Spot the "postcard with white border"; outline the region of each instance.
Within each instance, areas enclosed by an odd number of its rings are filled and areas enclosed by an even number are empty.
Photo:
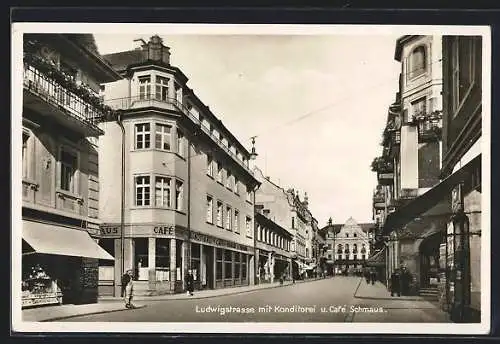
[[[135,24],[46,23],[13,23],[12,28],[12,298],[12,329],[17,332],[254,333],[488,334],[490,322],[490,120],[491,47],[489,27],[472,26]]]

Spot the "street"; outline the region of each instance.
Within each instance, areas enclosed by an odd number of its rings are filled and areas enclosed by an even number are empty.
[[[338,277],[269,289],[264,289],[238,294],[199,299],[148,301],[137,301],[138,304],[147,306],[139,309],[68,318],[62,321],[83,322],[91,321],[100,322],[288,322],[446,322],[445,317],[435,306],[425,301],[411,301],[399,299],[355,298],[358,289],[383,288],[364,284],[364,280],[358,277]]]

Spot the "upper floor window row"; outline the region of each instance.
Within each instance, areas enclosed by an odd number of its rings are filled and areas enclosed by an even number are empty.
[[[413,49],[408,59],[407,70],[409,80],[412,79],[425,73],[427,69],[427,55],[426,46],[420,45]]]
[[[178,128],[174,128],[172,125],[159,123],[152,124],[148,122],[149,123],[139,123],[135,124],[135,141],[134,148],[138,150],[143,149],[148,149],[152,148],[151,135],[152,137],[153,125],[154,127],[154,134],[155,139],[154,148],[159,150],[170,151],[174,151],[180,155],[184,156],[185,145],[184,144],[185,138],[182,130]]]

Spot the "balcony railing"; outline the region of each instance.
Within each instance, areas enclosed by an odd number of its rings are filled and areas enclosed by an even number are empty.
[[[26,54],[24,58],[24,63],[23,84],[24,88],[47,103],[56,107],[67,115],[85,125],[95,132],[103,133],[96,125],[102,117],[105,110],[97,95],[87,87],[83,85],[77,85],[74,79],[73,79],[39,56],[31,54]]]
[[[212,133],[211,129],[204,125],[179,99],[157,96],[154,94],[144,94],[139,96],[105,100],[105,104],[115,110],[124,110],[141,108],[146,107],[158,107],[165,108],[180,112],[185,115],[188,119],[196,125],[220,147],[226,153],[233,158],[234,161],[244,168],[247,173],[253,176],[253,173],[247,165],[221,140]]]

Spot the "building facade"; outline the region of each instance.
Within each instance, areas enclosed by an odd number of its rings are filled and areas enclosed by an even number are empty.
[[[359,272],[366,262],[370,254],[370,242],[368,233],[370,232],[374,225],[373,223],[358,223],[351,217],[343,224],[335,224],[330,221],[323,230],[326,234],[326,243],[327,247],[326,256],[326,261],[329,267],[328,274],[338,274],[343,272],[352,273]]]
[[[256,178],[261,183],[256,193],[256,205],[261,208],[264,214],[270,214],[272,221],[284,228],[291,234],[290,247],[290,254],[292,266],[288,273],[295,279],[308,277],[312,276],[316,266],[313,262],[313,241],[314,233],[313,228],[318,225],[308,208],[308,199],[306,194],[302,202],[297,192],[293,189],[285,190],[273,182],[268,176],[264,176],[263,172],[256,166],[254,170]]]
[[[394,102],[389,108],[386,126],[384,130],[382,156],[373,161],[372,170],[377,173],[379,183],[373,195],[374,216],[377,223],[383,230],[387,243],[385,278],[387,282],[393,272],[403,266],[412,273],[411,292],[415,293],[424,288],[435,287],[439,268],[437,261],[445,220],[442,214],[447,205],[442,203],[418,218],[405,218],[398,209],[427,192],[440,181],[442,146],[441,134],[442,128],[442,71],[441,36],[402,36],[396,43],[395,59],[401,63],[402,72],[400,76],[399,91]],[[400,220],[398,224],[391,227],[387,226],[386,220],[389,215]]]
[[[292,234],[287,230],[271,220],[272,216],[269,209],[264,210],[261,205],[256,212],[255,217],[257,228],[256,256],[258,257],[257,262],[258,283],[272,283],[280,279],[285,280],[289,279],[291,266],[290,244],[292,240]]]
[[[441,49],[436,58],[428,60],[442,61],[442,113],[438,108],[432,107],[424,112],[423,118],[407,125],[415,127],[420,152],[422,139],[434,141],[434,147],[426,147],[418,166],[414,166],[414,171],[418,171],[419,188],[409,193],[404,187],[403,164],[399,167],[395,159],[394,183],[385,186],[379,185],[374,195],[374,212],[379,228],[377,239],[388,247],[385,251],[387,280],[396,268],[404,264],[414,277],[408,293],[416,293],[440,302],[442,309],[448,311],[452,320],[458,322],[472,322],[480,320],[480,270],[481,208],[481,66],[482,60],[481,37],[446,36],[438,39],[433,39]],[[410,149],[403,150],[404,133],[408,134],[411,129],[404,129],[407,110],[403,99],[405,92],[404,83],[401,83],[401,110],[400,148],[395,149],[401,156]],[[398,40],[396,54],[404,64],[412,59],[404,59],[405,46],[413,42],[425,41],[425,37],[405,36]],[[422,168],[427,169],[425,183],[420,184],[420,172]],[[435,162],[436,151],[439,151],[439,164]],[[396,142],[397,132],[389,142]],[[430,104],[441,104],[437,98]],[[383,148],[392,151],[390,144]],[[398,110],[395,103],[392,110]],[[411,174],[412,169],[405,169]]]
[[[147,295],[179,292],[184,290],[185,279],[188,269],[193,271],[196,289],[213,289],[254,283],[254,196],[254,191],[258,183],[249,167],[250,154],[245,148],[187,85],[188,78],[176,67],[170,65],[170,51],[159,36],[153,36],[138,49],[106,55],[105,59],[123,76],[123,80],[106,84],[102,92],[106,104],[121,113],[116,121],[109,121],[101,125],[106,134],[100,137],[101,153],[99,157],[102,185],[100,209],[103,223],[101,227],[101,245],[116,256],[115,264],[100,267],[100,293],[119,295],[120,278],[125,270],[134,269],[136,281],[136,293]]]
[[[450,312],[452,320],[459,322],[480,322],[481,308],[481,181],[482,85],[482,37],[467,36],[444,36],[443,41],[443,95],[444,114],[443,123],[443,156],[442,177],[449,181],[445,186],[453,189],[444,191],[444,197],[451,197],[451,211],[452,215],[447,224],[446,244],[441,246],[440,260],[446,268],[441,296],[443,307]]]
[[[113,257],[96,244],[99,237],[99,185],[97,137],[103,133],[97,124],[108,110],[98,98],[99,84],[120,79],[120,77],[99,55],[92,35],[82,34],[26,34],[24,38],[22,164],[22,230],[23,234],[22,251],[22,307],[62,303],[97,303],[98,260],[113,262]]]

